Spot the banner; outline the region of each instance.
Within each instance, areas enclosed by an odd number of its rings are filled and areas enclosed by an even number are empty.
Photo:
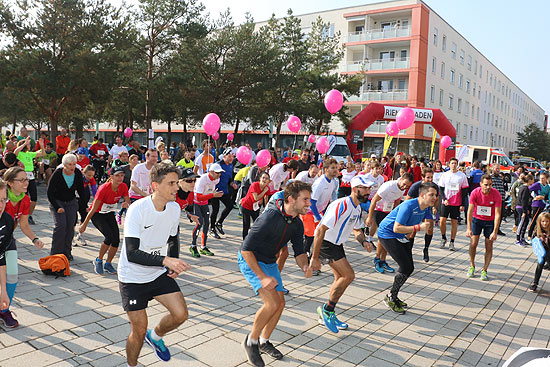
[[[433,160],[433,155],[435,143],[437,132],[434,128],[433,131],[433,135],[431,147],[430,160]]]
[[[463,162],[466,157],[469,151],[469,149],[468,145],[463,145],[459,150],[456,156],[459,162]]]
[[[413,108],[415,115],[415,121],[424,122],[432,122],[433,116],[433,111],[429,110],[419,109]],[[404,107],[388,106],[384,106],[384,119],[395,120],[398,113]]]
[[[387,134],[385,134],[383,150],[383,155],[381,156],[386,156],[389,148],[391,144],[393,138],[394,137]]]

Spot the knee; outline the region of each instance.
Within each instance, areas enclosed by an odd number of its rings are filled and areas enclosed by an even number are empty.
[[[132,336],[139,340],[144,340],[146,335],[147,329],[147,323],[141,323],[137,324],[132,324],[131,327],[131,332]]]
[[[414,264],[412,263],[409,265],[408,265],[401,270],[403,270],[403,274],[408,277],[414,272]]]
[[[355,274],[353,270],[352,271],[348,273],[343,275],[343,277],[345,281],[348,285],[352,283],[353,282],[355,278]]]
[[[188,318],[188,312],[187,308],[182,309],[172,314],[172,318],[173,317],[175,322],[176,322],[180,325],[184,323]]]

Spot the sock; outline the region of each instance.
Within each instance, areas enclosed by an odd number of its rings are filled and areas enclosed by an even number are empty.
[[[264,344],[270,340],[268,339],[266,339],[261,336],[260,336],[259,340],[259,344]]]
[[[447,239],[446,234],[442,234],[442,239],[446,241]]]
[[[454,244],[455,239],[451,238],[450,242]]]
[[[425,248],[428,248],[430,246],[433,236],[434,235],[425,234]]]
[[[151,338],[155,341],[159,341],[163,338],[162,337],[157,335],[155,331],[155,329],[152,329],[150,334]]]
[[[129,364],[126,365],[129,367],[136,367],[137,365],[136,366],[132,366]]]
[[[328,312],[334,312],[336,304],[336,302],[333,302],[329,300],[324,306],[324,310]]]
[[[247,345],[249,346],[256,345],[258,344],[258,339],[252,339],[249,334],[247,341]]]

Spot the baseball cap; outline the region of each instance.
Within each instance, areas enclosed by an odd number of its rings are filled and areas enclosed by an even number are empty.
[[[109,174],[111,175],[115,175],[119,173],[124,173],[124,171],[123,166],[115,166],[111,168]]]
[[[86,155],[87,151],[86,153],[87,149],[83,147],[79,147],[76,152],[77,154],[82,155]]]
[[[193,169],[189,168],[184,169],[180,170],[179,177],[179,179],[183,179],[196,178],[201,176],[199,175],[194,173]]]
[[[233,149],[229,147],[227,148],[223,151],[222,157],[229,154],[233,154]]]
[[[376,183],[367,179],[365,176],[359,175],[361,176],[356,176],[352,178],[351,183],[351,187],[363,186],[364,187],[371,187]]]
[[[373,155],[372,153],[370,157],[373,158],[377,158],[377,155],[373,153]]]
[[[224,172],[224,170],[218,163],[214,163],[210,165],[209,170],[209,171],[213,171],[218,173],[220,172]]]

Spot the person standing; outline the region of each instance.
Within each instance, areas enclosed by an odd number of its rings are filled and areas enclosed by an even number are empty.
[[[506,195],[507,190],[505,182],[501,174],[500,169],[500,165],[496,164],[493,168],[492,187],[498,191],[501,196],[501,213],[505,212],[504,211]],[[500,230],[500,224],[499,222],[498,235],[505,236],[507,235]],[[501,214],[500,219],[502,223],[502,216]]]
[[[533,236],[536,226],[538,216],[542,213],[546,205],[545,200],[548,200],[550,193],[550,184],[548,184],[548,179],[549,175],[546,171],[540,172],[539,182],[535,182],[528,187],[531,192],[532,197],[533,196],[531,212],[531,221],[528,228],[528,237],[530,240]]]
[[[194,172],[200,175],[202,175],[209,172],[210,165],[214,163],[214,156],[210,152],[212,148],[209,140],[202,140],[202,148],[203,150],[201,154],[197,149],[194,161]]]
[[[126,146],[123,145],[123,142],[122,137],[117,135],[116,137],[115,135],[115,145],[113,145],[109,152],[109,163],[118,159],[119,159],[119,154],[124,151],[128,154],[128,150],[127,150]]]
[[[149,195],[151,191],[150,178],[150,172],[153,166],[157,163],[158,157],[157,151],[153,149],[148,149],[145,155],[145,162],[136,165],[132,171],[130,182],[130,186],[129,195],[132,202]]]
[[[351,182],[352,178],[356,176],[357,172],[355,169],[355,163],[352,162],[347,164],[347,165],[344,169],[340,171],[341,176],[340,185],[338,192],[338,198],[342,198],[351,194]]]
[[[530,174],[524,175],[523,183],[520,187],[518,192],[518,196],[516,206],[516,210],[520,219],[519,223],[517,227],[516,236],[516,245],[523,247],[527,246],[528,244],[525,240],[525,234],[527,230],[529,223],[531,215],[532,207],[532,199],[530,188],[534,184],[534,179],[533,175],[529,173]]]
[[[59,134],[56,138],[56,152],[58,155],[58,161],[61,161],[62,156],[66,153],[68,148],[71,141],[70,137],[67,132],[68,131],[64,128],[63,127],[60,131],[60,136]]]
[[[16,154],[18,159],[23,163],[26,174],[29,181],[28,190],[27,194],[29,195],[31,202],[29,210],[29,222],[31,225],[35,225],[32,215],[36,206],[38,196],[37,189],[36,178],[34,174],[34,159],[42,157],[45,155],[44,146],[44,141],[40,138],[39,143],[41,149],[37,152],[32,151],[31,148],[30,137],[27,136],[25,139],[20,141],[14,153]]]
[[[546,266],[550,266],[550,244],[549,240],[550,232],[550,214],[546,212],[539,215],[537,222],[536,237],[540,240],[543,247],[545,251],[545,255],[542,259],[538,258],[538,261],[533,282],[529,287],[528,290],[536,294],[541,275],[546,263]]]
[[[232,164],[234,157],[231,151],[231,148],[227,148],[223,153],[222,160],[218,162],[219,166],[223,169],[218,183],[215,190],[223,192],[223,194],[220,198],[215,197],[210,200],[210,202],[212,209],[210,220],[211,226],[211,234],[217,239],[221,238],[219,234],[225,235],[223,228],[223,222],[230,213],[234,206],[233,193],[237,191],[237,186],[233,180],[233,164]],[[225,207],[219,218],[217,218],[221,201]]]
[[[190,266],[179,258],[179,236],[180,206],[175,202],[178,189],[178,169],[173,165],[165,163],[158,163],[151,170],[152,195],[137,201],[130,206],[125,219],[123,244],[119,263],[118,278],[123,307],[127,314],[131,328],[126,344],[127,366],[137,366],[139,354],[144,341],[153,348],[158,359],[162,361],[171,360],[171,355],[162,338],[169,332],[176,329],[188,319],[188,311],[184,296],[175,280],[181,272],[190,270]],[[155,328],[147,329],[148,319],[146,310],[148,303],[153,298],[169,310],[169,314],[163,316]]]
[[[243,225],[242,236],[244,240],[248,234],[251,224],[251,220],[255,222],[260,213],[260,207],[269,192],[269,184],[270,180],[268,172],[263,172],[260,177],[260,181],[252,183],[246,196],[241,201],[243,220]]]
[[[469,249],[470,265],[467,275],[470,279],[475,273],[475,265],[474,261],[480,237],[482,230],[485,238],[485,258],[484,266],[481,272],[481,280],[488,280],[487,271],[492,258],[493,248],[493,243],[497,238],[499,231],[502,203],[502,199],[501,195],[496,189],[492,187],[493,179],[490,175],[483,175],[481,181],[481,186],[475,189],[470,196],[470,204],[467,215],[467,228],[466,236],[470,238],[470,245]]]

